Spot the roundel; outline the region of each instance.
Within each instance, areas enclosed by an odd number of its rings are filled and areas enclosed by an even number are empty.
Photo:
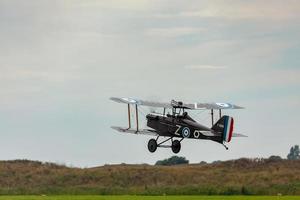
[[[216,103],[218,106],[223,107],[228,107],[230,106],[226,103]]]
[[[231,104],[227,103],[215,103],[219,106],[225,108],[229,108],[233,107]]]
[[[190,129],[188,127],[184,127],[182,130],[182,136],[186,138],[188,138],[190,135]]]
[[[130,98],[122,98],[123,100],[133,104],[137,103],[138,102],[134,99]]]

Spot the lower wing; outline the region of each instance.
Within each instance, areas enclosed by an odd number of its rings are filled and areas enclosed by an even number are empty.
[[[111,128],[120,132],[126,133],[130,133],[140,135],[140,134],[145,135],[147,135],[158,136],[157,132],[155,130],[149,129],[139,129],[138,131],[135,129],[130,129],[122,127],[114,126],[111,127]]]
[[[202,134],[206,136],[221,136],[222,134],[222,133],[211,131],[201,131]],[[232,133],[232,137],[249,137],[247,136],[242,134],[236,133]]]

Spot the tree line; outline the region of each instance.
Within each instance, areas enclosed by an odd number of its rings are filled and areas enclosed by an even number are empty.
[[[167,166],[183,164],[189,164],[189,160],[188,160],[184,157],[172,156],[172,157],[162,160],[157,161],[155,164],[156,165],[160,165]],[[290,148],[290,152],[288,153],[287,158],[289,160],[300,160],[300,152],[299,145],[295,145]],[[279,156],[273,155],[268,158],[270,160],[281,160],[283,159]],[[201,161],[200,164],[206,164],[206,162],[205,161]],[[221,161],[215,161],[212,163],[217,163]]]

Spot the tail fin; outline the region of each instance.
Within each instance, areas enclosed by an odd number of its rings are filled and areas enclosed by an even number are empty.
[[[228,116],[225,115],[216,122],[211,129],[217,132],[218,132],[222,133],[223,141],[228,142],[230,142],[233,134],[234,120],[232,117]]]

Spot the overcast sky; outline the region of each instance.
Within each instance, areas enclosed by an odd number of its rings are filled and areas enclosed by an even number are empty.
[[[225,112],[235,118],[235,132],[246,134],[249,138],[234,138],[227,151],[219,144],[210,141],[194,140],[183,140],[180,156],[184,156],[192,162],[223,160],[245,157],[267,157],[271,155],[286,156],[291,146],[300,143],[299,121],[300,107],[300,2],[296,0],[284,1],[254,1],[140,0],[104,1],[80,0],[58,1],[30,0],[26,1],[0,0],[0,160],[27,159],[56,162],[75,166],[86,167],[118,163],[153,163],[159,159],[163,159],[173,155],[170,149],[159,149],[153,154],[149,153],[146,146],[151,137],[120,134],[111,129],[112,125],[127,125],[126,106],[109,101],[110,96],[131,97],[168,101],[175,99],[187,102],[231,102],[247,108],[243,110]],[[194,112],[190,114],[204,124],[210,126],[209,112]],[[143,108],[142,112],[147,113],[149,109]]]

